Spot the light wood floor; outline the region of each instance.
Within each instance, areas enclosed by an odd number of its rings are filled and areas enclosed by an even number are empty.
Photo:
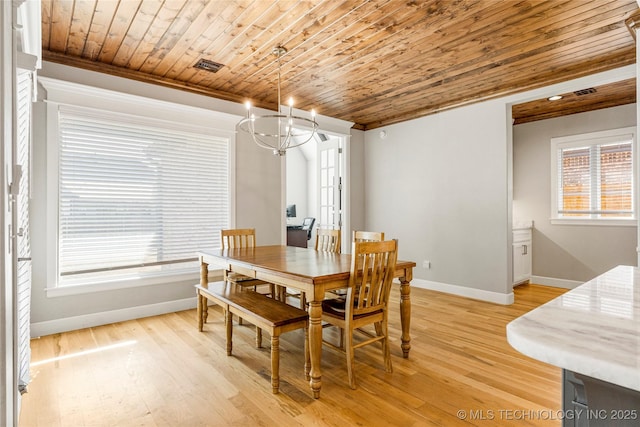
[[[254,333],[251,326],[234,326],[234,356],[226,357],[224,327],[221,313],[212,307],[204,333],[197,332],[195,310],[186,311],[42,337],[32,341],[32,382],[22,400],[21,427],[53,426],[344,426],[349,425],[380,426],[560,426],[557,415],[561,407],[561,370],[530,359],[511,348],[505,338],[505,327],[508,322],[560,294],[566,290],[523,284],[515,289],[516,303],[510,306],[497,305],[416,288],[412,290],[412,347],[409,359],[402,359],[399,343],[400,329],[398,309],[392,310],[391,320],[393,374],[384,373],[379,346],[371,345],[356,351],[356,371],[359,387],[356,391],[349,389],[344,356],[329,349],[323,351],[323,386],[320,400],[314,400],[303,375],[302,330],[284,334],[281,339],[281,393],[272,396],[270,384],[269,340],[266,336],[263,350],[254,348]],[[392,291],[394,309],[398,302],[399,290],[396,286]]]

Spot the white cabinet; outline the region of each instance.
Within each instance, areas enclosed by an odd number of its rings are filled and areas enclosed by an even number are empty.
[[[515,285],[529,280],[532,273],[532,237],[531,228],[521,229],[513,230],[513,284]]]

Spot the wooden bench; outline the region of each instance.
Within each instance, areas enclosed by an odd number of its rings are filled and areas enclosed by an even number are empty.
[[[207,300],[211,300],[222,307],[225,314],[226,336],[226,348],[228,357],[232,354],[232,338],[233,326],[232,315],[234,314],[254,324],[257,328],[267,330],[271,337],[271,378],[272,392],[276,395],[279,391],[279,338],[280,334],[297,329],[305,328],[305,362],[304,367],[305,377],[309,380],[310,363],[308,349],[308,312],[250,290],[244,290],[228,282],[222,281],[209,283],[205,286],[198,284],[196,287],[198,299],[198,325],[199,331],[203,331],[203,326],[206,321]],[[256,346],[261,347],[261,336],[256,335]]]

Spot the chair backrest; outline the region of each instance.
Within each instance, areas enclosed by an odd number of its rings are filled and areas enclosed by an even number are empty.
[[[384,241],[384,232],[360,231],[353,231],[353,237],[352,242],[376,241]]]
[[[303,230],[307,231],[307,235],[308,241],[311,237],[311,233],[315,220],[315,218],[311,217],[305,217],[303,221],[301,228]]]
[[[341,230],[326,229],[316,228],[316,240],[315,247],[316,251],[328,252],[335,253],[341,253]]]
[[[236,248],[250,248],[256,246],[255,229],[251,228],[252,229],[233,229],[221,230],[221,243],[223,249]]]
[[[397,240],[376,242],[352,242],[352,250],[351,271],[346,306],[346,317],[353,317],[379,311],[386,310],[387,306],[397,258]]]

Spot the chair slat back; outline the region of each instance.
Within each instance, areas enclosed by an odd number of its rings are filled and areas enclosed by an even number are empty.
[[[352,242],[378,242],[384,240],[384,232],[366,231],[353,231],[353,235]]]
[[[221,230],[221,243],[223,249],[238,248],[251,248],[256,246],[255,228],[247,228],[245,229],[233,229]]]
[[[341,230],[325,229],[320,229],[319,227],[316,231],[316,242],[315,247],[316,251],[328,252],[335,253],[341,253]]]
[[[381,310],[386,310],[397,258],[397,240],[376,242],[352,242],[352,251],[351,274],[347,295],[346,316],[357,316]]]
[[[358,242],[373,241],[384,241],[384,232],[362,231],[353,231],[353,237],[352,241]]]

